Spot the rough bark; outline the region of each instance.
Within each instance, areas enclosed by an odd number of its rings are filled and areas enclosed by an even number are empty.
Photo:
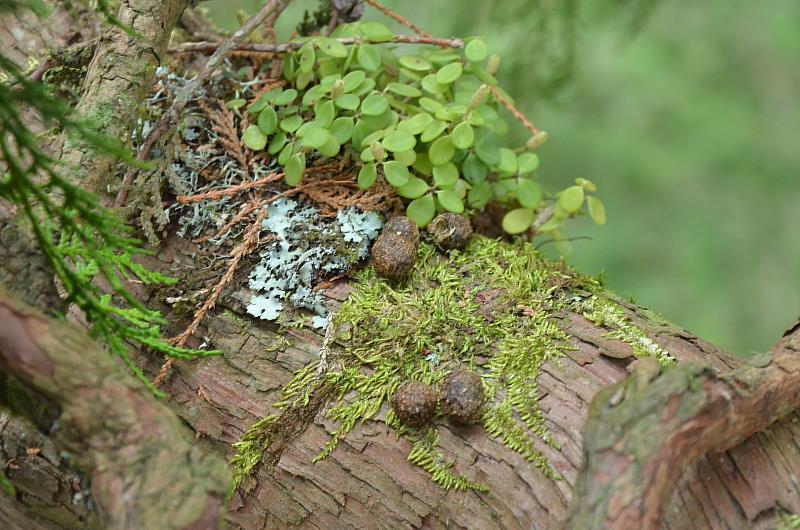
[[[599,392],[591,406],[584,437],[584,463],[573,493],[574,497],[567,527],[573,529],[655,529],[661,526],[665,502],[684,469],[699,457],[712,452],[721,452],[735,446],[800,407],[800,322],[788,332],[772,352],[755,360],[752,366],[744,366],[731,372],[719,374],[705,364],[691,363],[682,364],[659,375],[658,363],[641,363],[630,377]]]
[[[548,427],[561,446],[561,451],[540,447],[564,480],[552,481],[518,455],[477,428],[443,428],[442,445],[449,454],[457,456],[456,469],[492,486],[488,493],[444,491],[432,483],[425,472],[405,461],[409,445],[381,422],[368,422],[349,435],[329,458],[312,465],[311,459],[323,446],[333,426],[319,413],[299,435],[283,447],[274,467],[263,466],[256,480],[234,496],[227,519],[234,527],[247,528],[558,528],[563,524],[583,455],[583,429],[594,395],[604,387],[622,380],[637,363],[628,345],[605,337],[605,332],[577,314],[565,314],[561,321],[577,348],[557,366],[547,363],[539,380],[541,403]],[[222,312],[211,318],[200,335],[225,351],[225,356],[194,363],[177,363],[177,371],[166,388],[173,409],[202,436],[231,457],[230,446],[253,421],[273,412],[269,404],[278,400],[281,386],[288,382],[292,372],[315,358],[322,338],[307,331],[287,331],[292,344],[281,349],[283,333],[269,324],[247,321],[247,326],[230,312]],[[800,452],[794,451],[800,439],[796,416],[791,416],[723,453],[702,457],[683,469],[675,493],[665,507],[662,524],[666,528],[771,528],[777,509],[800,510],[800,491],[791,477],[800,472]],[[725,373],[740,365],[735,359],[690,334],[649,316],[646,311],[630,306],[628,317],[682,362],[704,363],[714,372]],[[333,303],[346,297],[348,287],[342,285],[328,293]],[[604,352],[619,356],[632,355],[622,360],[604,356]]]
[[[91,484],[99,521],[104,528],[175,528],[216,529],[230,477],[224,463],[216,456],[210,456],[186,437],[179,420],[157,401],[141,383],[135,380],[104,351],[87,337],[84,331],[65,321],[51,320],[32,308],[10,297],[0,288],[0,364],[7,378],[2,387],[6,403],[12,401],[16,387],[8,378],[15,378],[29,391],[53,405],[47,410],[58,410],[50,426],[42,426],[44,414],[35,414],[34,421],[53,437],[56,447],[67,452],[72,466],[86,471]],[[17,402],[17,412],[31,413],[30,393]],[[21,474],[22,481],[31,477]]]
[[[186,5],[186,0],[123,0],[117,16],[121,23],[128,28],[112,27],[103,34],[97,47],[85,80],[83,96],[76,108],[76,113],[96,130],[124,142],[129,138],[130,126],[152,79],[156,66],[160,65],[172,31]],[[67,164],[68,171],[73,181],[90,190],[104,192],[114,169],[115,157],[101,151],[78,135],[68,135],[64,143],[61,160]]]
[[[224,519],[234,528],[558,528],[565,521],[585,450],[584,424],[590,415],[592,399],[602,388],[623,381],[637,364],[628,345],[605,337],[605,330],[572,313],[559,316],[575,347],[559,365],[545,364],[539,383],[546,424],[562,448],[558,452],[543,444],[540,448],[564,480],[549,480],[535,467],[477,427],[442,429],[442,446],[456,458],[456,469],[492,486],[488,493],[444,491],[433,483],[425,472],[405,460],[409,445],[381,422],[371,421],[357,427],[328,459],[312,465],[311,459],[324,445],[332,426],[323,416],[324,399],[294,436],[274,446],[254,480],[235,493]],[[57,359],[85,372],[92,384],[67,379],[56,369],[50,379],[37,374],[49,364],[36,354],[38,370],[16,362],[10,369],[46,397],[35,426],[20,420],[0,419],[6,473],[18,490],[17,500],[0,496],[0,521],[10,528],[68,528],[105,523],[104,518],[127,507],[105,502],[120,493],[104,474],[127,462],[113,451],[127,445],[135,453],[153,439],[134,439],[150,428],[179,432],[178,425],[162,406],[148,401],[128,378],[97,376],[119,369],[105,357],[92,362],[61,357],[66,349],[41,335],[24,334],[38,349],[52,362]],[[176,371],[165,388],[171,395],[167,405],[193,429],[197,440],[178,443],[189,463],[177,457],[174,448],[159,469],[149,468],[159,488],[193,486],[192,471],[207,464],[191,465],[197,447],[231,456],[231,446],[252,423],[270,413],[291,373],[316,357],[322,337],[306,330],[282,330],[270,324],[241,317],[243,293],[233,293],[197,334],[197,343],[205,339],[226,352],[220,357],[176,364]],[[794,412],[724,452],[688,459],[684,469],[671,469],[677,487],[660,512],[664,528],[770,528],[779,509],[800,512],[800,492],[795,478],[800,470],[800,429]],[[110,134],[125,137],[127,124],[166,43],[166,34],[183,6],[181,2],[123,1],[123,19],[153,41],[134,41],[114,29],[104,36],[87,79],[83,110]],[[732,357],[634,306],[627,306],[627,317],[681,361],[707,365],[700,373],[715,385],[740,364]],[[65,146],[66,159],[93,177],[83,183],[95,190],[114,162],[73,141]],[[88,482],[76,475],[54,449],[64,442],[85,459],[69,463],[89,469],[97,514],[83,502],[73,505],[75,488],[81,493]],[[191,244],[170,240],[160,258],[163,270],[174,271],[195,266]],[[212,510],[225,477],[211,472],[204,482]],[[45,321],[14,304],[15,312],[0,316],[0,327],[10,314],[41,327]],[[59,431],[48,432],[48,410],[63,415],[74,407],[83,413],[67,414]],[[332,309],[347,296],[349,285],[342,283],[327,292]],[[107,434],[98,422],[106,417],[123,422],[125,427]],[[72,331],[67,334],[82,350],[102,354]],[[97,397],[126,395],[145,408],[131,410],[124,401]],[[156,372],[161,361],[142,354],[141,363]],[[155,504],[145,514],[157,518],[163,505]],[[168,502],[172,492],[149,498],[153,502]],[[608,402],[615,394],[602,393],[598,403]],[[635,376],[622,386],[649,379]],[[174,329],[179,331],[185,322],[176,319]],[[88,403],[97,415],[84,414]],[[643,388],[659,384],[666,374]],[[60,324],[49,331],[64,332]],[[14,325],[12,337],[22,328]],[[124,483],[135,490],[138,483]]]

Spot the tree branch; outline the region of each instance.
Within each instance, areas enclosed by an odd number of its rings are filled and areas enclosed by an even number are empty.
[[[179,419],[164,405],[158,402],[141,383],[132,378],[80,330],[65,321],[48,319],[34,309],[12,298],[0,287],[0,366],[8,373],[61,408],[55,439],[58,448],[68,450],[77,466],[87,471],[91,481],[93,494],[103,526],[109,528],[181,528],[217,529],[223,502],[230,483],[230,475],[223,460],[217,456],[206,455],[184,436],[184,429]]]
[[[129,27],[135,34],[115,26],[108,29],[101,38],[89,68],[84,84],[84,93],[76,108],[76,115],[85,120],[97,131],[124,141],[129,137],[130,125],[149,87],[156,67],[160,64],[168,43],[171,32],[186,4],[186,0],[129,0],[122,2],[118,17],[122,24]],[[69,134],[65,137],[61,159],[66,165],[67,174],[74,183],[94,192],[103,192],[113,171],[116,160],[113,155],[100,151],[78,135]]]
[[[729,449],[800,407],[800,322],[797,323],[769,353],[755,359],[750,364],[723,375],[709,366],[696,363],[681,364],[667,369],[660,376],[657,364],[645,362],[629,377],[598,392],[592,403],[584,435],[583,465],[576,483],[566,527],[570,529],[654,529],[660,527],[664,506],[674,486],[688,465],[704,455]]]
[[[424,36],[395,35],[392,40],[383,44],[428,44],[450,48],[461,48],[465,45],[462,39],[453,38],[449,39]],[[241,51],[261,53],[285,53],[300,49],[306,42],[286,42],[278,44],[243,43],[236,46],[234,51]],[[168,50],[172,53],[213,52],[221,45],[213,42],[190,42],[181,44]],[[347,37],[336,39],[340,44],[351,45],[369,41],[356,37]]]

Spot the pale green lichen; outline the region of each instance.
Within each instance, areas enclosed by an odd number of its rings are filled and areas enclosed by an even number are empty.
[[[647,357],[655,357],[663,366],[675,362],[675,358],[669,352],[654,341],[641,329],[630,322],[619,305],[600,294],[594,294],[581,303],[583,315],[590,321],[599,326],[609,329],[607,337],[619,340],[631,346],[636,357],[640,358]]]
[[[424,468],[443,489],[486,489],[483,485],[456,471],[456,463],[439,447],[438,414],[430,426],[415,430],[400,424],[386,404],[402,382],[415,379],[436,386],[455,367],[468,367],[482,375],[487,401],[481,423],[488,432],[533,463],[548,477],[558,477],[536,443],[559,447],[546,428],[538,403],[537,377],[544,362],[558,359],[569,346],[569,336],[557,326],[555,316],[572,303],[571,288],[594,282],[565,269],[562,265],[546,261],[527,243],[510,244],[477,237],[466,250],[441,257],[431,245],[422,244],[416,268],[407,282],[396,285],[377,277],[370,268],[361,272],[353,292],[334,317],[338,343],[345,345],[344,350],[331,350],[327,358],[328,370],[319,372],[315,361],[296,373],[276,407],[285,410],[306,405],[312,392],[325,385],[334,390],[326,416],[338,425],[315,460],[326,458],[358,423],[368,420],[384,421],[412,445],[408,460]],[[270,422],[251,427],[238,448],[237,475],[244,476],[268,446]]]

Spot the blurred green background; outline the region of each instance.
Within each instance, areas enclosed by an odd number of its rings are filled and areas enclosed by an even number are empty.
[[[492,50],[503,58],[499,81],[515,97],[519,107],[552,137],[539,152],[542,159],[541,177],[553,189],[561,189],[579,176],[595,181],[609,213],[609,224],[599,229],[582,220],[569,228],[570,235],[592,237],[575,242],[568,260],[587,273],[604,273],[611,288],[655,310],[706,339],[742,356],[769,348],[800,313],[800,3],[791,0],[755,2],[740,0],[608,1],[589,4],[575,0],[429,0],[422,2],[386,0],[385,4],[437,36],[483,36]],[[251,12],[262,3],[258,0],[214,0],[205,4],[221,26],[234,27],[236,7]],[[296,0],[279,22],[278,36],[286,37],[306,9],[316,9],[316,0]],[[368,7],[365,18],[392,22]]]

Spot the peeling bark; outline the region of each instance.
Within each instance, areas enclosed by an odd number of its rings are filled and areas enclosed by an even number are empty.
[[[630,377],[599,392],[593,401],[585,430],[584,463],[573,493],[574,497],[567,526],[572,529],[654,529],[660,527],[664,516],[664,505],[684,469],[700,457],[711,452],[723,452],[762,431],[800,407],[800,322],[788,331],[772,352],[755,360],[752,366],[745,366],[728,373],[719,374],[708,366],[696,363],[681,364],[660,375],[658,365],[642,362]]]

